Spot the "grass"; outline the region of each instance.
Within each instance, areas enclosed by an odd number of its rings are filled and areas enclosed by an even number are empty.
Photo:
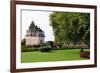
[[[21,55],[21,62],[23,63],[27,63],[30,62],[28,63],[33,62],[42,62],[55,61],[62,61],[75,60],[86,60],[86,58],[81,58],[80,55],[80,49],[70,49],[72,50],[69,49],[67,50],[53,50],[50,52],[44,52],[36,51],[26,52],[22,52]]]

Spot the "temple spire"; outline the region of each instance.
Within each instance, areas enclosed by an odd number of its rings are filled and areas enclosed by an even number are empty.
[[[30,26],[28,27],[30,28],[34,28],[35,24],[34,21],[32,21]]]

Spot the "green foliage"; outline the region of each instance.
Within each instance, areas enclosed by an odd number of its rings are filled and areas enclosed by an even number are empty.
[[[46,44],[47,42],[49,46],[53,46],[54,44],[54,42],[52,41],[47,41]]]
[[[40,47],[39,50],[41,52],[50,52],[51,51],[51,47],[47,46],[43,46],[45,47]]]
[[[26,41],[25,37],[21,42],[21,45],[25,45]]]
[[[33,48],[28,46],[22,45],[21,48],[21,52],[29,52],[34,51],[38,51],[39,48]]]
[[[88,13],[83,13],[69,12],[55,12],[51,14],[50,17],[50,21],[51,21],[50,25],[54,27],[53,28],[55,36],[55,42],[60,44],[62,45],[71,44],[69,43],[76,44],[79,42],[82,42],[88,45],[89,47],[90,39],[90,26],[89,28],[90,24],[90,14]]]
[[[46,42],[41,44],[42,47],[47,46],[51,46]]]

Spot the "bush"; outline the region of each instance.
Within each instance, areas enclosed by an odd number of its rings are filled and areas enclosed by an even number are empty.
[[[45,42],[46,43],[42,43],[41,45],[42,47],[47,46],[49,46],[49,44]]]
[[[51,47],[49,46],[43,46],[45,47],[41,47],[40,46],[39,51],[44,52],[50,52],[51,51]]]
[[[26,41],[25,37],[21,42],[21,45],[25,45]]]
[[[21,46],[21,52],[27,52],[34,51],[38,51],[38,48],[34,48],[27,46]]]
[[[88,51],[83,51],[83,49],[81,49],[80,53],[80,57],[86,58],[90,58],[90,52]]]

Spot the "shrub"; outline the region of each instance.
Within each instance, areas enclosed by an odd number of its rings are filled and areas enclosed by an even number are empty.
[[[49,44],[47,43],[42,43],[41,45],[42,47],[47,46],[49,46]]]
[[[38,51],[38,48],[34,48],[27,46],[21,46],[21,52],[27,52],[34,51]]]
[[[25,45],[26,41],[25,37],[21,42],[21,45]]]
[[[40,46],[39,51],[44,52],[50,52],[51,51],[51,47],[49,46],[43,46],[45,47],[41,47]]]
[[[49,46],[53,46],[54,44],[54,42],[52,41],[48,41],[46,42]]]
[[[80,57],[86,58],[90,58],[90,52],[89,51],[85,51],[81,50],[80,53]]]

